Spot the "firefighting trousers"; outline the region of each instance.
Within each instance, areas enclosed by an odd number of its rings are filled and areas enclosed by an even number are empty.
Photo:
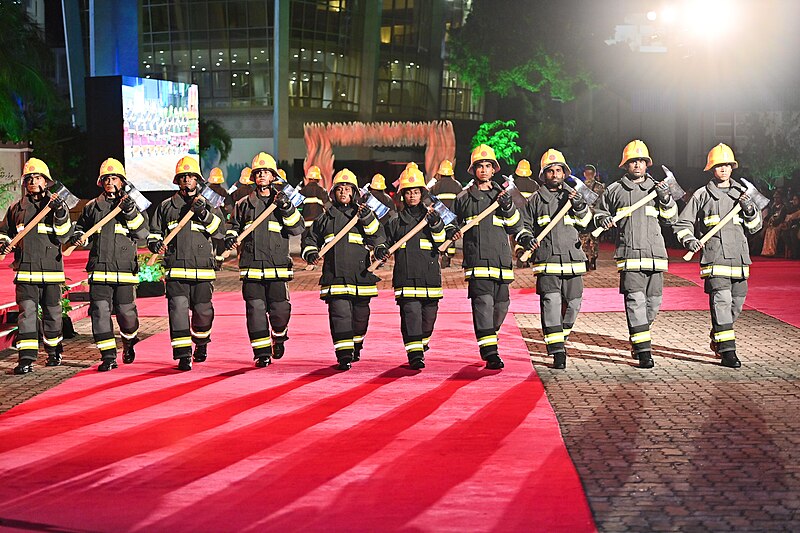
[[[272,343],[284,343],[288,338],[288,324],[291,313],[291,307],[287,281],[253,281],[243,280],[242,291],[246,309],[246,325],[254,358],[272,356]]]
[[[540,316],[545,344],[549,355],[565,352],[565,344],[577,318],[582,302],[583,280],[581,275],[564,277],[556,275],[540,274],[537,278],[536,290],[540,301]]]
[[[173,354],[173,359],[177,359],[191,356],[192,342],[198,345],[204,345],[210,343],[210,336],[214,315],[214,311],[212,303],[213,285],[211,281],[189,281],[167,280],[166,285],[166,294],[168,302],[170,335]],[[189,313],[191,308],[191,321]]]
[[[352,360],[354,351],[361,350],[367,330],[370,316],[370,298],[356,297],[332,297],[325,299],[328,307],[330,329],[336,356],[339,361],[348,362]]]
[[[651,337],[650,328],[656,317],[662,303],[663,285],[663,272],[646,272],[622,271],[620,275],[620,291],[624,296],[626,317],[632,349],[635,354],[651,350]]]
[[[90,307],[89,312],[91,319],[94,340],[101,353],[101,359],[115,359],[117,349],[112,318],[112,311],[116,316],[123,343],[128,343],[135,339],[138,333],[139,323],[137,309],[135,301],[135,285],[116,285],[92,283],[90,287]]]
[[[17,322],[18,330],[16,343],[19,361],[35,361],[38,354],[38,327],[39,323],[37,306],[41,304],[42,314],[43,338],[45,349],[48,354],[55,353],[57,348],[63,340],[62,331],[61,285],[57,283],[39,284],[16,283],[16,300],[19,310]]]
[[[424,359],[424,352],[427,348],[433,331],[438,311],[438,299],[431,299],[401,298],[396,301],[400,307],[401,331],[406,352],[409,362]]]
[[[710,277],[705,280],[705,291],[709,296],[709,304],[712,321],[711,339],[716,345],[716,352],[736,351],[734,324],[741,313],[748,289],[747,279],[734,279],[723,277]]]
[[[475,334],[479,348],[481,358],[486,361],[489,356],[498,355],[498,340],[497,333],[502,325],[509,309],[510,301],[508,284],[486,279],[469,279],[468,284],[468,296],[471,301],[473,324]]]

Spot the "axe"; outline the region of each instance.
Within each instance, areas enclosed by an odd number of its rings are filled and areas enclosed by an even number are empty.
[[[178,225],[163,239],[163,246],[166,247],[189,222],[192,218],[195,215],[190,206],[189,210],[184,215],[178,223]],[[222,204],[213,205],[218,202],[224,202],[224,198],[204,185],[199,194],[208,201],[211,206],[215,208]],[[159,254],[152,254],[147,263],[148,266],[153,266],[157,260]],[[196,196],[192,203],[192,206],[196,200]]]
[[[368,192],[366,185],[365,187],[359,190],[365,199],[364,203],[374,212],[375,216],[379,219],[386,215],[389,211],[389,208]],[[353,218],[334,236],[332,240],[324,244],[319,253],[320,258],[324,256],[335,244],[355,226],[359,218],[358,211]]]
[[[742,209],[741,204],[737,202],[735,206],[711,229],[698,240],[703,245],[717,233],[739,213]],[[745,179],[741,177],[740,181],[745,185],[745,190],[741,191],[741,195],[746,195],[752,199],[757,209],[762,210],[769,204],[769,200],[760,193],[755,186]],[[683,256],[683,260],[690,261],[696,252],[689,251]]]
[[[494,212],[499,206],[499,202],[496,200],[479,214],[468,222],[458,230],[463,234],[467,231],[481,222],[485,218]],[[513,180],[506,182],[503,187],[503,190],[510,194],[515,187]],[[441,252],[445,252],[453,242],[453,239],[448,239],[437,249]],[[463,188],[465,189],[473,184],[474,180],[471,180],[468,185]]]
[[[648,203],[656,197],[658,193],[654,190],[632,205],[621,210],[612,217],[612,221],[615,223]],[[684,196],[685,192],[678,183],[674,175],[666,166],[662,165],[665,175],[664,182],[668,185],[670,194],[673,199],[677,200]],[[591,233],[593,237],[597,237],[607,229],[603,227],[598,227]]]

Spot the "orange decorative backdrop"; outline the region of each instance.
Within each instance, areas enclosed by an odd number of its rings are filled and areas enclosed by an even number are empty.
[[[317,165],[321,170],[324,187],[329,188],[334,172],[334,161],[333,146],[426,146],[425,167],[431,177],[444,158],[454,162],[455,150],[455,137],[451,121],[434,121],[430,122],[382,122],[364,123],[360,122],[340,123],[305,123],[304,132],[307,154],[304,164],[305,173],[313,165]]]

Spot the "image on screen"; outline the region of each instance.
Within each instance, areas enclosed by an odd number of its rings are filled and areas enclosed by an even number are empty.
[[[176,189],[172,182],[176,163],[182,156],[189,155],[199,159],[198,94],[197,85],[168,81],[122,76],[123,119],[125,164],[128,177],[134,181],[138,189],[148,191]]]

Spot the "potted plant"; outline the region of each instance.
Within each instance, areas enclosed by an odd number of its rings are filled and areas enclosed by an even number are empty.
[[[73,310],[70,299],[67,294],[69,289],[66,285],[62,285],[61,307],[62,313],[62,334],[65,339],[75,338],[76,334],[72,320],[69,314],[69,312]]]
[[[165,270],[162,258],[158,259],[155,264],[151,266],[147,264],[152,254],[148,253],[138,255],[139,273],[138,271],[139,283],[137,293],[137,297],[146,297],[161,296],[165,294],[165,288],[164,279]]]

